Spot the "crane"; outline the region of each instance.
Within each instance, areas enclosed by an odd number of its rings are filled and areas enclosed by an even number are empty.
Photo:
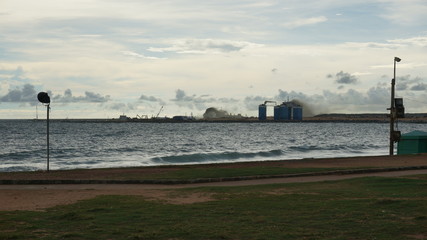
[[[161,112],[163,108],[163,107],[162,105],[159,111],[156,116],[157,119],[158,117]]]

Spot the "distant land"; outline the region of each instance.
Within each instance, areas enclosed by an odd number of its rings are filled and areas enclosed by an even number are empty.
[[[261,122],[257,117],[247,117],[239,115],[227,116],[216,118],[197,118],[186,116],[176,116],[172,118],[132,118],[122,115],[120,118],[104,119],[50,119],[53,121],[76,122],[160,122],[158,123],[167,122],[238,122]],[[310,117],[303,117],[303,121],[295,121],[291,120],[283,121],[275,121],[272,116],[267,118],[264,122],[377,122],[381,123],[390,121],[389,114],[373,113],[354,114],[333,113],[329,114],[321,114]],[[404,118],[399,118],[398,122],[427,123],[427,113],[407,113]],[[38,119],[38,121],[43,121],[46,119]]]
[[[357,114],[344,114],[334,113],[332,114],[321,114],[311,117],[307,117],[302,120],[307,121],[352,121],[359,122],[357,121],[366,122],[390,122],[390,114],[371,113]],[[398,121],[405,122],[416,122],[427,123],[427,113],[406,113],[404,118],[398,118],[397,122]]]

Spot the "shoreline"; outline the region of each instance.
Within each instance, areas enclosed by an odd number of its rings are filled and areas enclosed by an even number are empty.
[[[265,124],[274,123],[389,123],[389,119],[322,119],[306,118],[300,121],[294,120],[269,120],[261,121],[257,119],[214,119],[208,120],[204,119],[196,120],[184,120],[162,119],[132,119],[128,120],[110,119],[50,119],[51,122],[83,123],[261,123]],[[412,119],[399,119],[399,122],[406,123],[416,123],[420,124],[427,123],[427,119],[421,118],[423,119],[410,118]],[[1,119],[4,121],[38,121],[43,122],[47,119]]]
[[[0,184],[16,183],[35,182],[41,183],[44,181],[52,183],[61,181],[65,183],[74,183],[92,181],[96,181],[108,183],[126,181],[136,183],[142,183],[155,180],[140,177],[149,175],[155,176],[181,170],[218,169],[259,168],[312,169],[334,169],[330,174],[343,174],[350,170],[354,172],[385,171],[392,171],[416,169],[422,169],[427,168],[427,153],[422,154],[400,155],[387,156],[389,155],[351,157],[327,158],[317,158],[286,160],[262,161],[255,161],[228,163],[194,164],[190,165],[171,165],[136,167],[110,168],[77,169],[67,170],[36,171],[24,172],[0,172]],[[258,178],[265,178],[269,176],[258,176]],[[323,172],[316,172],[317,176]],[[283,176],[270,176],[273,177],[285,177]],[[257,178],[252,176],[245,176],[250,177]],[[208,181],[215,181],[211,179]]]
[[[305,123],[316,122],[314,123],[330,122],[334,123],[338,122],[349,123],[386,123],[390,122],[389,114],[381,113],[344,114],[332,113],[334,114],[321,114],[309,117],[305,117],[301,120],[274,120],[272,116],[267,117],[267,120],[259,120],[258,117],[231,116],[220,118],[210,118],[206,119],[202,118],[187,117],[175,118],[166,117],[162,118],[140,118],[136,117],[116,118],[79,118],[75,119],[69,118],[51,118],[50,121],[69,122],[85,122],[108,123],[122,123],[126,122],[143,123],[283,123]],[[427,123],[427,113],[406,113],[404,118],[399,118],[399,122],[412,123]],[[25,121],[45,121],[46,119],[43,118],[39,119],[0,119],[0,120]]]

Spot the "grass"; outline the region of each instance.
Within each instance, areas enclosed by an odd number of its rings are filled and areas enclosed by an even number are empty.
[[[145,175],[144,178],[149,179],[187,179],[210,178],[238,177],[245,176],[270,175],[295,174],[301,173],[322,172],[340,170],[345,168],[295,168],[273,167],[248,167],[244,168],[182,168],[178,170],[174,171],[167,172],[160,174]]]
[[[146,199],[136,196],[104,196],[70,205],[51,208],[44,212],[22,211],[0,213],[0,239],[162,239],[174,240],[185,239],[228,239],[232,240],[245,239],[353,239],[427,239],[427,179],[425,175],[417,178],[386,178],[374,177],[337,181],[311,183],[281,184],[239,187],[208,187],[174,190],[173,194],[185,196],[194,193],[209,194],[214,198],[210,201],[181,205]]]
[[[149,179],[156,180],[186,180],[208,178],[217,178],[238,177],[251,176],[274,175],[294,174],[305,173],[315,173],[340,170],[350,170],[356,168],[294,168],[263,166],[234,168],[216,167],[180,166],[179,168],[173,169],[164,168],[164,171],[156,171],[152,173],[140,172],[136,171],[116,172],[112,171],[107,174],[96,175],[96,171],[104,171],[104,169],[98,169],[64,170],[52,171],[48,173],[42,172],[8,172],[0,173],[0,179],[21,179],[25,180],[36,179],[61,179],[76,178],[102,180],[145,180]],[[77,175],[74,173],[80,173]],[[366,169],[370,167],[365,167]]]

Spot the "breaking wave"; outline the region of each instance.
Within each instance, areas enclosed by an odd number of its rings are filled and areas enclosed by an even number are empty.
[[[160,157],[156,157],[151,159],[154,164],[183,164],[206,163],[232,162],[234,161],[243,159],[247,161],[259,160],[260,159],[266,160],[279,159],[283,155],[283,151],[279,150],[270,150],[272,151],[249,152],[230,152],[208,153],[196,153],[192,154],[172,155]]]
[[[196,123],[183,124],[175,123],[114,123],[110,122],[94,123],[53,121],[51,125],[50,148],[51,169],[101,168],[191,164],[250,161],[278,160],[312,158],[364,156],[362,155],[386,155],[388,151],[389,124],[385,123],[269,123]],[[46,167],[46,125],[40,122],[24,121],[0,120],[0,133],[2,137],[0,144],[0,172],[44,170]],[[415,130],[425,130],[427,125],[402,123],[398,126],[403,133]]]

